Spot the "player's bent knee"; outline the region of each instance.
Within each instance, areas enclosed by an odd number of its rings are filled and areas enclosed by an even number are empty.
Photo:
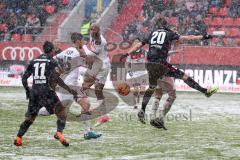
[[[168,93],[169,96],[167,100],[168,101],[172,104],[175,100],[176,98],[176,91],[174,89],[173,91]]]
[[[187,74],[184,74],[182,79],[185,81],[187,81],[189,77]]]
[[[90,108],[90,104],[87,97],[83,97],[85,98],[82,98],[78,101],[79,105],[84,109],[82,110],[88,111]]]
[[[176,100],[176,90],[172,90],[168,92],[168,95],[175,98]]]
[[[84,81],[82,85],[83,89],[84,90],[89,89],[94,83],[95,82],[95,78],[92,76],[86,73],[84,77]]]
[[[89,83],[94,83],[95,79],[93,75],[92,77],[91,75],[86,73],[84,77],[84,82]]]

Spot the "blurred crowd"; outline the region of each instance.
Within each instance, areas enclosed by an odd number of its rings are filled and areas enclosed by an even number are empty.
[[[30,34],[33,38],[39,34],[43,29],[47,22],[47,18],[57,12],[61,9],[65,9],[72,10],[80,0],[1,0],[0,3],[0,41],[5,40],[5,41],[13,39],[12,37],[16,35]],[[99,18],[99,17],[104,10],[109,4],[112,0],[86,0],[85,3],[85,18],[83,21],[85,28],[88,28],[89,24]],[[119,0],[120,7],[119,10],[121,9],[121,5],[123,6],[126,0]]]
[[[144,0],[142,8],[142,15],[134,15],[134,18],[132,22],[125,26],[122,32],[122,36],[124,40],[130,40],[134,38],[134,36],[141,34],[146,31],[151,29],[153,18],[158,15],[162,15],[170,21],[172,26],[175,26],[180,34],[195,35],[203,34],[207,32],[208,27],[204,22],[204,18],[209,15],[209,8],[214,7],[218,9],[222,7],[227,7],[227,16],[230,17],[236,18],[240,17],[240,0],[169,0]],[[46,22],[47,18],[58,11],[59,9],[66,8],[72,9],[77,4],[79,0],[0,0],[0,40],[11,40],[11,36],[15,34],[30,34],[35,35],[40,34]],[[85,4],[85,18],[83,22],[83,32],[87,32],[90,23],[98,19],[101,14],[111,1],[112,0],[87,0]],[[124,6],[128,4],[129,0],[118,0],[118,11],[120,11]],[[190,42],[195,44],[199,42]],[[207,45],[207,42],[203,43]]]
[[[228,15],[235,18],[240,17],[240,0],[231,0],[231,1],[228,11]]]
[[[12,35],[17,33],[18,34],[37,34],[41,32],[42,28],[45,24],[48,17],[48,16],[53,14],[59,10],[59,8],[64,7],[68,5],[72,5],[76,0],[61,0],[63,1],[57,0],[1,0],[0,3],[0,40],[10,40]]]
[[[142,31],[150,28],[151,30],[153,18],[158,15],[161,15],[165,17],[170,21],[172,26],[175,26],[180,34],[191,35],[198,35],[203,34],[207,32],[208,26],[204,22],[204,17],[209,16],[208,11],[210,7],[214,7],[218,9],[222,7],[227,7],[227,16],[232,17],[236,17],[234,18],[240,17],[240,0],[230,0],[228,6],[226,0],[208,0],[210,1],[202,0],[145,0],[142,9],[142,16],[144,20],[142,22],[138,16],[134,16],[136,17],[133,22],[127,25],[122,32],[123,39],[127,40],[132,38],[135,34],[141,34]],[[209,43],[206,41],[201,43],[204,45]],[[198,42],[190,42],[194,44],[198,44]]]
[[[85,3],[85,20],[93,22],[94,21],[99,18],[101,14],[109,4],[110,4],[111,0],[87,0]]]
[[[101,15],[107,6],[110,4],[111,0],[87,0],[85,3],[85,16],[83,20],[83,23],[81,27],[81,33],[85,38],[89,37],[89,32],[90,24],[94,23]]]

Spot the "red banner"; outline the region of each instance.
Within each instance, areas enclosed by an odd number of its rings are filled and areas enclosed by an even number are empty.
[[[172,57],[171,62],[175,64],[204,64],[209,65],[207,64],[216,65],[233,65],[237,66],[240,65],[240,48],[236,48],[216,47],[205,47],[199,46],[195,47],[191,46],[188,46],[184,47],[183,52],[180,52],[176,54]],[[42,52],[42,43],[23,43],[7,42],[3,42],[1,43],[0,44],[0,60],[8,60],[27,61],[31,60],[39,56]],[[68,43],[60,43],[56,45],[62,49],[64,49],[70,46],[70,44]],[[124,53],[127,52],[124,50],[120,50]],[[113,51],[109,53],[111,54],[115,51]]]
[[[176,64],[195,64],[214,65],[228,65],[239,66],[240,64],[240,48],[214,47],[205,47],[199,46],[195,47],[191,46],[185,46],[183,50],[183,53],[178,53],[173,56],[171,60],[171,63]]]
[[[185,68],[187,73],[194,77],[196,81],[205,86],[212,85],[216,85],[220,87],[222,92],[239,92],[240,76],[238,66],[240,66],[240,48],[213,47],[200,47],[202,46],[195,47],[185,46],[182,51],[179,52],[174,55],[171,60],[171,63],[176,64],[186,64]],[[42,47],[43,43],[24,43],[6,42],[2,42],[0,45],[0,62],[1,66],[0,77],[0,86],[4,85],[9,86],[21,86],[21,75],[28,61],[38,57],[42,52]],[[116,53],[126,53],[128,49],[124,50],[119,49],[119,46],[114,48],[117,48],[108,53],[112,55]],[[190,90],[184,85],[177,81],[176,85],[179,86],[178,90]],[[58,43],[57,47],[64,49],[71,45],[67,43]],[[112,68],[112,73],[117,69]],[[110,85],[111,83],[109,80],[108,82]]]

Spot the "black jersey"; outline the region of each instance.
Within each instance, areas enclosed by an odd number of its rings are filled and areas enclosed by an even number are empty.
[[[40,87],[41,88],[48,88],[50,89],[49,81],[51,77],[52,74],[56,72],[55,69],[58,65],[56,61],[51,57],[49,57],[45,54],[42,54],[36,59],[30,62],[23,76],[22,81],[24,87],[26,88],[27,86],[27,80],[32,74],[33,78],[33,84],[32,88]]]
[[[149,33],[151,34],[147,36],[141,39],[140,39],[143,44],[149,44],[149,50],[147,54],[147,58],[148,62],[155,62],[166,61],[168,56],[168,53],[171,48],[171,45],[172,41],[177,40],[179,39],[180,35],[177,33],[167,29],[161,28]]]

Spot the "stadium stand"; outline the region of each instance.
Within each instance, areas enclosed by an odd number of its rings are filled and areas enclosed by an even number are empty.
[[[0,41],[7,41],[11,40],[18,41],[25,41],[42,40],[46,40],[41,38],[35,38],[43,34],[47,35],[51,34],[52,35],[57,33],[52,31],[55,31],[58,26],[55,23],[50,25],[56,27],[52,29],[50,33],[44,28],[50,28],[47,23],[47,19],[52,16],[56,16],[55,21],[59,22],[61,18],[61,22],[66,16],[62,14],[59,15],[59,11],[66,8],[74,6],[78,0],[20,0],[22,1],[16,0],[4,0],[0,2]]]
[[[118,8],[119,14],[109,27],[112,30],[106,32],[106,37],[112,41],[119,41],[119,37],[115,37],[117,32],[125,40],[132,39],[133,36],[140,34],[147,30],[152,19],[156,14],[161,14],[168,18],[171,25],[177,27],[180,34],[201,34],[205,32],[213,33],[215,31],[225,31],[225,36],[221,38],[225,41],[224,46],[230,45],[235,46],[239,46],[238,43],[240,23],[240,4],[239,0],[213,0],[209,1],[169,0],[118,0]],[[18,41],[43,41],[48,39],[53,40],[57,38],[57,31],[60,25],[68,15],[68,13],[60,11],[66,8],[73,8],[79,0],[21,0],[23,1],[13,0],[11,1],[5,0],[0,2],[0,41],[7,41],[11,40]],[[96,0],[87,0],[85,6],[85,21],[91,23],[96,20],[103,11],[109,4],[112,0],[103,0],[100,8]],[[215,41],[212,40],[211,44],[216,45]],[[49,18],[53,20],[51,22],[47,21]]]
[[[117,37],[115,33],[119,33],[121,36],[121,33],[127,25],[132,23],[133,22],[135,18],[140,18],[142,17],[137,17],[134,15],[141,15],[141,10],[143,3],[143,1],[141,0],[128,0],[126,3],[126,0],[121,2],[123,4],[121,9],[119,9],[119,14],[116,19],[112,22],[112,25],[108,28],[111,28],[112,31],[108,31],[105,33],[107,40],[111,40],[111,42],[114,42],[121,41],[121,38]]]
[[[53,40],[57,38],[58,30],[59,27],[64,20],[69,14],[79,0],[21,0],[4,0],[0,2],[0,41],[8,41],[12,40],[17,41],[33,41],[37,42],[47,40]],[[103,0],[99,1],[95,0],[86,0],[85,3],[85,18],[90,21],[94,21],[99,18],[99,17],[104,10],[109,4],[112,0]]]
[[[157,1],[147,0],[139,0],[138,5],[142,5],[132,9],[130,14],[124,9],[126,8],[130,8],[132,4],[130,0],[128,4],[127,4],[118,17],[118,22],[114,23],[111,27],[114,31],[120,32],[124,40],[130,39],[134,35],[140,33],[147,28],[152,26],[148,26],[154,16],[160,14],[168,18],[171,25],[177,27],[180,34],[202,34],[206,32],[212,33],[215,31],[224,31],[225,35],[219,39],[212,40],[211,45],[233,46],[239,46],[238,40],[239,36],[240,20],[240,0],[225,0],[227,1],[219,0],[204,1],[174,0],[161,0]],[[142,13],[137,14],[138,8],[142,8]],[[225,43],[216,43],[219,41],[223,41]],[[121,18],[127,16],[127,19]],[[120,22],[124,19],[127,21]],[[208,43],[200,43],[203,45]],[[141,26],[142,22],[147,22],[142,24]]]

